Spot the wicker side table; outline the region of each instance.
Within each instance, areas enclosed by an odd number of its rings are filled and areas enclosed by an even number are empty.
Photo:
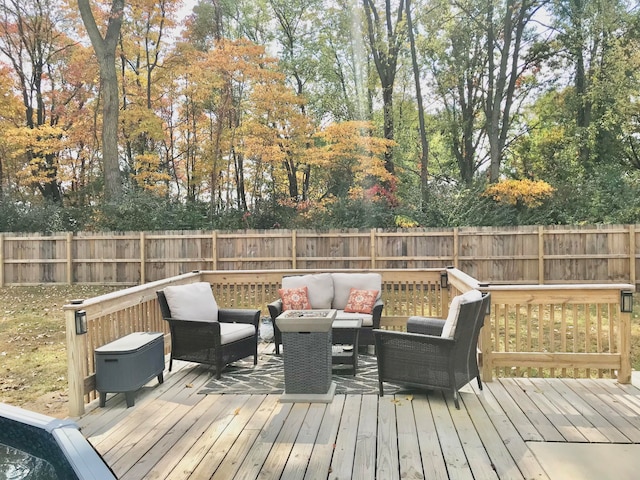
[[[315,310],[313,311],[286,311],[276,318],[277,326],[282,331],[285,389],[285,393],[280,397],[280,402],[317,402],[328,403],[332,401],[335,390],[335,385],[332,381],[332,354],[331,327],[336,314],[336,310]]]

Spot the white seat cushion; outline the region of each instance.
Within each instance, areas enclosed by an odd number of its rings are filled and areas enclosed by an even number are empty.
[[[211,285],[206,282],[198,282],[190,284],[165,287],[163,290],[170,310],[172,318],[183,320],[212,321],[218,321],[218,306],[211,289]]]
[[[382,288],[382,282],[381,275],[377,273],[332,273],[331,275],[333,282],[333,300],[331,308],[343,310],[348,303],[350,292],[352,288],[360,290],[377,290],[378,294],[376,300],[380,299]]]
[[[345,312],[342,310],[337,310],[336,315],[336,319],[358,319],[358,318],[362,319],[362,327],[369,327],[373,326],[373,316],[370,314],[357,313]]]
[[[282,277],[282,289],[288,289],[302,287],[306,286],[308,299],[312,309],[327,309],[332,308],[331,303],[333,298],[334,292],[333,282],[330,273],[324,273],[320,274],[316,274]]]
[[[222,345],[234,342],[235,341],[254,336],[255,332],[255,328],[252,324],[234,323],[220,322],[221,340]]]
[[[448,315],[441,333],[441,337],[446,338],[453,338],[457,324],[461,305],[478,300],[482,299],[482,295],[480,291],[476,290],[471,290],[461,295],[455,296],[452,300],[449,309]]]

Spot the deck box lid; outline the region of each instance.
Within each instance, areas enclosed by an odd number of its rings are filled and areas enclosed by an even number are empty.
[[[104,345],[95,349],[96,353],[104,354],[113,353],[131,353],[140,350],[165,335],[161,332],[135,332]]]

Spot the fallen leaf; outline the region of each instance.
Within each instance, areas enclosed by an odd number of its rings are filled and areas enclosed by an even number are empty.
[[[193,384],[191,383],[189,383],[185,385],[187,389],[188,388],[193,388]]]
[[[410,403],[413,399],[414,398],[413,395],[408,395],[407,397],[406,395],[406,400],[410,401]]]
[[[241,409],[240,407],[239,407],[235,409],[234,414],[235,415],[237,416],[239,413]]]

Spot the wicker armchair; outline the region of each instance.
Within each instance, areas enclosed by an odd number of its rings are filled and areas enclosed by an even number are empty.
[[[238,309],[218,309],[218,321],[210,321],[179,319],[173,318],[164,291],[157,291],[157,297],[163,317],[169,324],[171,336],[171,351],[169,368],[171,372],[173,359],[206,364],[214,366],[216,371],[216,378],[220,378],[222,370],[229,364],[249,356],[253,355],[254,365],[257,364],[258,326],[260,315],[260,310]],[[242,324],[251,325],[254,329],[247,329],[228,332],[230,324]]]
[[[459,410],[458,390],[476,377],[480,390],[482,386],[477,361],[477,342],[490,301],[490,295],[486,294],[481,299],[461,304],[458,316],[458,321],[452,338],[440,336],[437,332],[442,331],[445,321],[437,319],[425,319],[424,327],[431,330],[431,334],[374,330],[377,355],[380,396],[384,395],[383,382],[387,382],[418,387],[426,389],[438,389],[453,392],[455,407]]]

